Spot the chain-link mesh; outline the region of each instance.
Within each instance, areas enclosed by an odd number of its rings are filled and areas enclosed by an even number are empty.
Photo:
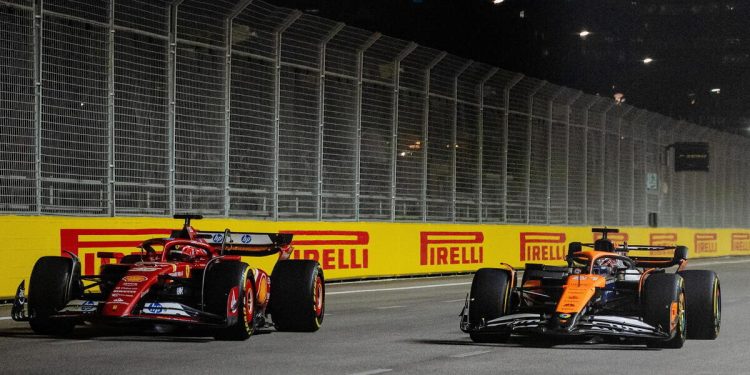
[[[33,15],[31,9],[19,9],[0,5],[0,79],[0,100],[3,104],[0,110],[0,161],[0,211],[20,212],[27,213],[36,211],[35,163],[34,86]]]
[[[0,212],[8,213],[95,215],[169,215],[176,211],[268,219],[368,220],[660,226],[725,227],[750,225],[750,195],[746,140],[597,97],[400,40],[259,1],[154,0],[110,1],[86,0],[0,1],[0,98],[4,104],[0,121]],[[705,141],[710,144],[710,172],[674,172],[674,142]]]

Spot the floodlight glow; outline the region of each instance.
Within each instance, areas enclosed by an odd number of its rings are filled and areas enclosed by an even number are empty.
[[[712,93],[719,94],[721,90],[720,88],[714,88],[709,91]]]
[[[504,2],[504,0],[493,0],[493,4],[500,4]]]
[[[585,30],[584,30],[580,32],[579,35],[582,38],[584,38],[591,34],[589,31]]]
[[[643,59],[643,63],[645,64],[649,64],[654,61],[653,60],[653,59],[649,57],[647,57]]]

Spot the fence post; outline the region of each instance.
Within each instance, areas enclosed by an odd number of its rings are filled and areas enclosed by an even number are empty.
[[[318,112],[319,125],[318,132],[318,138],[317,187],[318,185],[316,202],[317,216],[317,220],[321,222],[323,207],[322,203],[323,185],[323,159],[324,137],[325,111],[325,102],[326,52],[327,44],[346,26],[342,23],[337,23],[333,28],[321,41],[318,46],[319,52],[319,89]]]
[[[42,160],[41,152],[42,144],[42,67],[42,63],[43,23],[43,0],[34,0],[33,9],[33,48],[34,62],[33,67],[34,89],[34,112],[33,116],[34,125],[35,167],[35,183],[36,215],[42,214]]]
[[[108,89],[107,102],[108,143],[108,177],[107,188],[108,210],[109,216],[115,216],[116,212],[115,191],[115,103],[115,83],[114,70],[115,56],[114,52],[115,44],[115,31],[114,27],[115,11],[115,0],[108,0],[108,34],[107,85]]]
[[[231,124],[231,90],[232,68],[232,35],[233,21],[245,8],[251,4],[254,0],[243,0],[236,4],[236,5],[225,19],[224,24],[225,38],[224,91],[224,102],[225,106],[224,121],[225,130],[224,135],[224,216],[228,218],[231,206],[230,183],[230,146]]]
[[[512,78],[504,88],[503,106],[505,111],[505,115],[503,121],[503,134],[502,153],[503,157],[502,168],[502,180],[505,185],[503,189],[502,201],[503,213],[502,223],[507,223],[507,198],[508,194],[507,190],[508,186],[507,178],[508,156],[508,136],[509,128],[510,92],[513,87],[524,78],[524,74],[518,74]]]
[[[564,91],[565,87],[559,87],[550,97],[548,105],[547,128],[548,126],[547,155],[547,169],[546,204],[546,223],[549,224],[551,215],[551,195],[552,173],[552,127],[554,103]],[[566,182],[566,197],[567,195],[567,180]],[[567,153],[566,155],[566,165],[567,163]],[[567,217],[567,210],[566,215]]]
[[[376,32],[368,38],[365,42],[357,51],[357,68],[356,72],[357,76],[355,117],[356,125],[355,161],[355,221],[359,221],[360,217],[360,204],[361,162],[362,108],[363,82],[363,73],[364,53],[381,37],[382,33]]]
[[[431,70],[441,61],[447,56],[447,52],[443,51],[428,64],[425,69],[425,83],[424,87],[425,97],[423,112],[423,151],[422,190],[421,194],[422,202],[422,221],[426,223],[427,219],[428,210],[427,203],[427,179],[428,175],[427,171],[428,163],[429,129],[430,97],[430,82]]]
[[[178,7],[185,0],[173,0],[169,5],[169,41],[168,50],[168,101],[169,107],[168,130],[168,155],[169,177],[169,216],[174,215],[176,210],[175,183],[175,155],[176,109],[176,66],[177,50],[176,43]]]
[[[454,224],[456,222],[457,192],[457,143],[458,99],[458,82],[459,78],[474,62],[470,60],[460,67],[456,73],[453,80],[453,102],[454,106],[453,110],[451,147],[452,151],[451,156],[452,181],[451,188],[451,220]]]
[[[478,190],[477,199],[477,206],[478,222],[483,223],[483,159],[484,125],[484,86],[500,69],[496,67],[492,67],[480,80],[477,86],[479,111],[477,134],[478,149],[477,162],[477,172],[478,170],[477,181]]]
[[[570,132],[571,110],[571,106],[584,94],[580,91],[576,91],[569,99],[566,103],[566,113],[565,117],[566,133],[566,164],[565,162],[566,170],[565,175],[568,176],[570,171],[570,152],[571,154],[570,145]],[[570,218],[569,209],[570,184],[567,180],[566,183],[565,206],[564,205],[565,213],[565,218],[564,223],[569,225],[569,216]],[[586,134],[584,130],[584,145],[585,143]]]
[[[392,113],[392,128],[391,151],[391,194],[390,221],[395,221],[396,213],[397,162],[398,154],[398,134],[400,87],[400,70],[401,62],[419,46],[416,43],[412,42],[394,58],[393,67],[394,71],[393,82]]]
[[[605,221],[605,217],[604,208],[605,204],[606,176],[606,136],[607,132],[606,127],[606,120],[608,116],[609,111],[615,107],[615,103],[612,101],[607,108],[603,113],[603,119],[601,135],[601,152],[600,159],[601,157],[600,176],[600,187],[601,185],[600,194],[600,216],[602,224],[607,224]],[[619,139],[618,144],[619,146]],[[619,170],[618,175],[619,177]]]
[[[287,16],[287,17],[274,31],[274,91],[274,105],[273,109],[274,113],[273,119],[274,123],[273,172],[274,177],[273,188],[273,220],[278,220],[279,210],[279,163],[280,155],[279,151],[280,143],[279,139],[280,133],[280,102],[281,80],[281,58],[282,34],[303,14],[299,11],[295,10]]]
[[[533,118],[534,120],[533,109],[534,97],[542,88],[549,83],[545,81],[541,81],[530,91],[528,99],[528,107],[529,109],[527,127],[526,161],[526,223],[530,223],[530,219],[531,181],[531,148],[533,128]]]

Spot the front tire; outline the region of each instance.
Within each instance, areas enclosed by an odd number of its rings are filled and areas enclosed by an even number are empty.
[[[642,298],[644,313],[644,321],[652,326],[657,327],[670,334],[670,338],[666,340],[654,340],[647,343],[648,347],[657,348],[681,348],[685,343],[687,330],[685,309],[686,301],[684,282],[681,276],[675,274],[658,273],[649,275],[645,282]]]
[[[718,277],[715,272],[706,270],[686,270],[678,273],[684,278],[687,304],[686,307],[688,339],[712,340],[717,338],[720,332],[721,314],[721,302],[720,283]]]
[[[311,260],[286,260],[277,262],[271,275],[271,297],[269,307],[272,319],[277,330],[282,331],[312,332],[317,330],[321,327],[324,316],[325,306],[325,286],[323,272],[318,262]]]
[[[50,335],[67,335],[71,333],[74,327],[74,322],[61,320],[54,320],[50,318],[66,305],[70,300],[79,296],[81,289],[80,272],[80,264],[71,258],[56,256],[46,256],[38,259],[33,268],[30,279],[28,303],[32,316],[29,321],[32,330],[37,334]]]
[[[214,335],[217,340],[246,340],[254,333],[255,327],[254,315],[255,307],[254,280],[252,271],[246,263],[238,262],[221,262],[212,264],[205,272],[204,301],[206,311],[217,315],[226,317],[226,327],[217,330]]]
[[[512,286],[512,282],[510,274],[507,270],[492,268],[482,268],[477,271],[474,276],[472,282],[469,299],[469,322],[472,329],[489,321],[505,315],[509,311],[510,297]],[[510,331],[505,332],[496,332],[488,333],[474,332],[470,333],[470,338],[475,342],[507,342],[510,336]]]

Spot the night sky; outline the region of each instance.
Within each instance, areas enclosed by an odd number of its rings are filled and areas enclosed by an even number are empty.
[[[497,5],[487,0],[269,0],[272,4],[292,8],[420,44],[587,92],[611,97],[615,92],[623,93],[627,103],[678,118],[741,134],[750,134],[750,27],[750,0],[650,0],[640,1],[618,0],[507,0]],[[584,29],[592,33],[583,39],[580,34]],[[647,56],[654,60],[649,64],[642,63]],[[719,94],[710,91],[717,88],[721,89]]]

